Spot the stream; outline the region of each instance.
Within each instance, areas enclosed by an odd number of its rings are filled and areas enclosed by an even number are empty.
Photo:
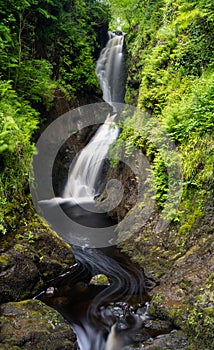
[[[142,270],[136,266],[114,246],[110,248],[98,249],[83,249],[78,247],[74,247],[77,264],[71,267],[70,271],[49,283],[49,287],[37,297],[50,306],[58,310],[71,325],[77,335],[78,343],[76,349],[85,350],[122,350],[124,347],[137,341],[144,341],[150,339],[150,335],[143,327],[145,320],[149,319],[148,308],[150,297],[149,292],[153,286],[150,280],[146,278]],[[106,275],[108,279],[105,283],[101,284],[91,281],[91,277],[102,274]]]
[[[37,298],[59,311],[70,324],[77,336],[76,349],[85,350],[120,350],[125,349],[132,344],[150,340],[150,335],[143,326],[150,317],[148,311],[151,292],[155,284],[154,280],[146,276],[142,267],[135,264],[114,245],[99,245],[99,248],[91,248],[86,245],[72,245],[77,263],[65,274],[48,283],[47,287]],[[115,122],[115,118],[117,114],[117,103],[123,103],[125,90],[124,56],[123,49],[124,35],[120,33],[109,33],[109,40],[106,47],[102,50],[96,66],[96,71],[103,93],[103,99],[112,107],[112,114],[108,114],[106,120],[98,129],[87,145],[80,151],[77,157],[73,160],[69,170],[67,181],[58,202],[66,215],[81,226],[85,230],[89,228],[107,228],[112,226],[116,223],[104,212],[98,210],[96,206],[96,197],[100,194],[102,183],[102,171],[111,143],[117,138],[119,130]],[[52,200],[43,200],[41,206],[52,212],[54,205]],[[93,276],[105,275],[105,283],[97,284]]]

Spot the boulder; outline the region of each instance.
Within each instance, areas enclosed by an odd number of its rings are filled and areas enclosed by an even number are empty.
[[[69,269],[69,267],[75,263],[73,252],[70,246],[64,242],[48,229],[46,231],[41,229],[30,232],[31,234],[25,232],[17,234],[12,244],[0,253],[0,303],[4,303],[10,301],[19,301],[33,296],[41,290],[47,281],[55,277]]]
[[[69,325],[58,312],[47,306],[39,300],[26,300],[21,302],[13,302],[2,304],[0,320],[1,324],[0,341],[0,349],[16,350],[21,349],[32,350],[70,350],[75,349],[74,344],[76,340],[75,336]]]

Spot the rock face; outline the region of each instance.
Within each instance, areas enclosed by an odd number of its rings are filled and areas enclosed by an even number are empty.
[[[143,349],[146,350],[161,350],[165,349],[170,350],[182,350],[187,349],[188,345],[189,345],[186,337],[182,332],[172,331],[171,333],[166,335],[160,336],[156,339],[150,344],[144,346]]]
[[[106,177],[107,183],[111,179],[116,179],[120,181],[123,185],[124,194],[122,199],[118,206],[114,209],[109,212],[109,215],[113,218],[119,221],[123,219],[132,207],[136,204],[137,196],[137,191],[136,180],[135,176],[130,168],[125,163],[119,162],[115,168],[110,168],[107,172]],[[105,191],[99,196],[98,201],[102,208],[102,203],[110,195]],[[111,197],[111,204],[112,202],[114,193],[110,193]],[[108,207],[103,207],[103,208],[108,210]]]
[[[139,225],[142,221],[142,217],[135,216],[135,223],[138,228],[136,232],[128,239],[120,243],[122,250],[130,256],[133,261],[143,264],[144,270],[158,281],[158,286],[154,289],[154,293],[151,304],[150,312],[156,317],[171,321],[176,327],[183,329],[187,334],[191,343],[194,344],[191,349],[212,349],[214,345],[211,335],[214,331],[213,321],[214,313],[213,284],[213,268],[214,264],[213,247],[213,238],[214,226],[213,215],[214,209],[213,204],[213,200],[208,193],[207,200],[204,206],[202,214],[196,219],[192,220],[192,224],[184,222],[183,226],[179,226],[179,224],[171,223],[163,230],[158,232],[155,229],[160,217],[159,211],[155,207],[150,217],[144,225]],[[127,216],[131,208],[135,205],[137,198],[137,183],[130,171],[126,166],[121,167],[119,164],[116,168],[108,170],[107,179],[118,179],[123,183],[124,194],[122,202],[115,209],[110,212],[110,215],[120,220]],[[170,339],[162,346],[163,339],[159,339],[156,344],[151,345],[148,349],[172,349],[166,344]],[[100,200],[105,199],[105,192],[100,196]],[[181,208],[185,209],[185,203],[181,203]],[[184,219],[186,214],[184,210]]]
[[[0,349],[16,350],[21,349],[32,350],[70,350],[74,349],[75,337],[70,327],[59,313],[37,300],[27,300],[22,302],[10,302],[1,306],[1,313],[0,320],[1,324],[0,341]]]
[[[206,284],[207,278],[212,270],[214,265],[214,257],[211,250],[212,244],[212,237],[208,237],[207,239],[203,239],[197,244],[199,245],[194,246],[182,256],[176,260],[171,271],[161,285],[156,288],[155,292],[160,295],[164,295],[164,300],[158,303],[161,310],[161,304],[163,310],[170,312],[173,308],[178,308],[182,305],[183,301],[188,299],[194,301],[196,292],[199,290]]]
[[[74,255],[70,246],[64,242],[48,229],[41,226],[40,229],[35,232],[28,233],[22,232],[16,236],[10,246],[4,249],[0,254],[0,303],[11,301],[17,301],[32,297],[34,295],[43,288],[47,280],[57,276],[62,273],[75,263]]]

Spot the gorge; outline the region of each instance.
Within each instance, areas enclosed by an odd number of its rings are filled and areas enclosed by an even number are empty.
[[[95,240],[95,247],[90,248],[90,241],[86,241],[88,227],[93,227],[92,231],[107,226],[113,226],[115,222],[97,207],[95,198],[101,194],[99,187],[103,188],[102,170],[110,145],[118,136],[119,130],[114,121],[117,116],[117,111],[124,99],[124,73],[123,42],[124,38],[122,32],[120,35],[110,32],[107,46],[103,49],[97,62],[96,70],[103,92],[103,98],[112,108],[112,117],[109,113],[104,123],[99,127],[90,141],[79,153],[72,162],[69,168],[68,178],[61,198],[57,197],[55,205],[59,205],[71,220],[77,222],[83,228],[78,233],[81,246],[71,244],[78,264],[69,273],[52,282],[47,291],[40,294],[38,298],[58,310],[69,322],[77,335],[79,350],[108,350],[113,349],[122,350],[125,346],[135,342],[136,333],[142,333],[142,339],[150,338],[142,328],[144,315],[138,314],[126,302],[133,297],[137,298],[139,304],[138,309],[142,307],[141,303],[150,300],[151,291],[155,284],[154,280],[146,276],[142,267],[135,264],[114,245],[110,243],[115,237],[116,231],[112,230],[112,237],[106,237],[102,238],[103,246]],[[93,276],[104,274],[108,279],[109,285],[98,285],[88,284]],[[50,212],[53,210],[53,199],[39,201],[42,210]],[[66,234],[61,236],[70,242],[69,233],[75,235],[70,227]],[[51,219],[52,216],[48,216],[49,223],[61,235],[60,226],[56,228]],[[115,316],[116,309],[113,303],[118,302],[120,313],[120,317]],[[105,231],[100,230],[100,235],[106,235]],[[122,305],[127,310],[124,314]],[[33,167],[38,167],[37,162]],[[54,218],[59,222],[60,218]],[[51,289],[52,295],[48,294]]]
[[[124,0],[107,1],[31,0],[21,1],[10,0],[0,4],[0,219],[0,348],[4,350],[56,350],[110,348],[114,346],[127,349],[213,350],[213,234],[214,230],[213,169],[214,94],[213,51],[213,1],[161,0],[150,1]],[[30,165],[32,157],[39,159],[39,154],[43,154],[43,160],[38,167],[37,197],[30,193],[33,180]],[[35,153],[35,143],[44,134],[42,148]],[[118,71],[118,64],[125,61],[125,70]],[[108,31],[118,26],[118,30],[108,37]],[[105,147],[95,141],[105,137]],[[71,326],[78,335],[79,346]],[[52,223],[52,229],[41,217]],[[110,59],[115,65],[105,65]],[[123,42],[125,53],[120,50]],[[108,151],[108,158],[102,159]]]

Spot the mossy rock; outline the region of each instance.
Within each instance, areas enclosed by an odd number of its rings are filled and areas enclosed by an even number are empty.
[[[0,256],[0,265],[2,270],[3,270],[9,266],[11,262],[11,257],[7,254],[3,254],[1,255]]]
[[[26,226],[17,228],[17,232],[13,239],[13,244],[6,246],[0,255],[0,302],[19,301],[28,298],[30,298],[39,292],[44,286],[47,280],[54,278],[69,269],[69,267],[75,263],[74,255],[71,246],[65,242],[52,231],[34,214],[29,222],[26,222]]]
[[[38,350],[53,350],[57,349],[66,350],[70,350],[74,349],[75,336],[72,331],[69,325],[58,312],[47,306],[40,301],[36,300],[28,300],[17,303],[13,302],[1,305],[1,315],[0,319],[1,323],[0,344],[0,349],[22,349],[31,350],[29,349]]]
[[[108,279],[105,275],[101,274],[98,275],[94,276],[93,276],[90,282],[90,284],[94,284],[99,285],[97,284],[105,285],[109,285],[110,283]]]
[[[153,343],[148,345],[145,344],[143,348],[143,349],[148,350],[182,350],[187,349],[189,344],[187,338],[183,332],[179,331],[172,331],[172,332],[166,335],[161,336],[155,339]]]
[[[43,282],[39,273],[37,267],[34,262],[34,259],[26,254],[20,252],[13,249],[10,249],[7,253],[8,261],[7,259],[8,264],[2,264],[1,269],[2,273],[0,275],[0,288],[1,292],[0,297],[0,302],[12,301],[13,300],[15,301],[29,297],[33,294],[39,291],[39,289],[43,287]]]

